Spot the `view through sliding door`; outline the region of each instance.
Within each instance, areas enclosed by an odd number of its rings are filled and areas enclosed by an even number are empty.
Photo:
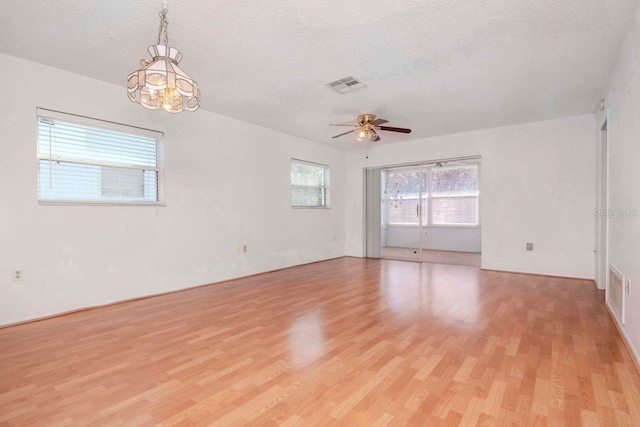
[[[380,238],[382,258],[415,261],[422,261],[422,227],[426,222],[427,214],[426,210],[427,204],[425,199],[427,178],[425,170],[419,165],[404,167],[380,169],[380,180],[381,196],[380,203],[381,221]]]

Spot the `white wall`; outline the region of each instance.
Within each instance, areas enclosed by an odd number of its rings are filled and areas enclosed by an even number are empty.
[[[481,252],[481,227],[443,227],[445,226],[433,227],[429,226],[422,228],[423,237],[422,244],[423,249],[468,252]],[[403,225],[401,226],[388,225],[386,228],[387,238],[386,245],[392,247],[415,248],[419,246],[420,242],[420,227]]]
[[[640,210],[640,61],[640,5],[631,26],[621,47],[619,57],[612,74],[607,95],[609,156],[609,207],[610,211]],[[628,278],[631,284],[631,294],[627,296],[626,307],[626,324],[622,326],[623,330],[638,356],[637,350],[640,349],[640,216],[609,217],[609,256],[610,262]]]
[[[346,221],[347,233],[346,250],[349,255],[362,256],[362,168],[474,155],[482,155],[480,174],[482,193],[480,204],[482,223],[482,268],[586,278],[594,278],[594,223],[592,215],[595,203],[595,152],[593,148],[596,140],[595,115],[588,115],[432,138],[399,144],[370,146],[367,160],[364,150],[347,153],[346,166]],[[525,251],[525,242],[534,242],[534,252]]]
[[[145,110],[127,99],[125,85],[120,87],[1,54],[0,65],[4,80],[21,84],[3,86],[3,99],[11,101],[0,103],[0,325],[129,298],[183,288],[344,255],[344,156],[344,152],[319,144],[204,111],[174,115]],[[36,106],[165,131],[165,207],[38,206],[37,200],[36,136]],[[289,162],[292,157],[331,165],[331,210],[290,209]],[[24,269],[24,280],[16,283],[10,279],[13,268]],[[248,254],[236,254],[236,246],[248,244]]]
[[[79,308],[198,285],[342,255],[363,256],[362,168],[471,155],[482,155],[481,182],[482,251],[484,268],[593,278],[593,221],[596,124],[593,114],[370,148],[368,161],[363,150],[346,153],[340,150],[204,111],[174,115],[148,111],[127,101],[125,88],[0,54],[0,67],[8,80],[28,83],[30,89],[23,95],[17,86],[6,86],[2,93],[13,102],[0,105],[0,285],[0,325]],[[45,107],[165,131],[166,183],[166,207],[39,206],[37,202],[36,137],[36,107]],[[332,210],[296,210],[289,208],[289,159],[293,157],[329,164],[332,169]],[[633,281],[639,280],[637,266],[623,249],[633,241],[637,252],[638,222],[629,221],[623,230],[615,228],[616,260]],[[627,165],[613,186],[638,175],[629,164],[639,153],[625,132],[624,145],[612,154]],[[617,114],[632,128],[634,123],[626,100]],[[24,269],[24,281],[12,282],[11,269]],[[248,254],[236,254],[237,245],[248,244]],[[627,193],[614,195],[620,203],[633,197]],[[525,252],[524,243],[535,242],[535,252]],[[623,81],[637,86],[637,73]],[[627,86],[613,87],[624,94]]]

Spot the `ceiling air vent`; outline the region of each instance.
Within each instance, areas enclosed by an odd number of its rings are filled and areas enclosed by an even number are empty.
[[[341,94],[349,93],[367,86],[356,79],[352,76],[349,76],[344,78],[327,83],[326,85],[337,92]]]

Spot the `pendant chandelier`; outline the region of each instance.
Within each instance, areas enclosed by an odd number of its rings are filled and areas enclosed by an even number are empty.
[[[152,60],[145,59],[141,60],[141,68],[128,76],[128,96],[131,101],[137,103],[150,110],[162,109],[170,113],[178,113],[184,111],[196,111],[200,105],[200,95],[197,83],[182,70],[178,65],[183,55],[176,49],[168,46],[168,36],[167,32],[168,22],[166,17],[167,13],[167,4],[165,0],[163,11],[159,12],[160,22],[157,44],[147,47]]]

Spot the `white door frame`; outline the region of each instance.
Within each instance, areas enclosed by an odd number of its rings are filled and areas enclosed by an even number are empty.
[[[596,225],[595,260],[595,278],[598,289],[608,289],[609,239],[609,148],[608,132],[609,122],[607,113],[599,124],[599,133],[597,149],[597,169],[596,201],[597,205],[594,214]]]

